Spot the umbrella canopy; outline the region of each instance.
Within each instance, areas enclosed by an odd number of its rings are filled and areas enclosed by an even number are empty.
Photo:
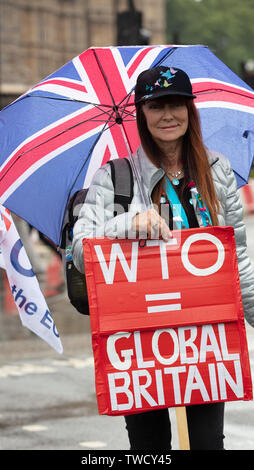
[[[134,90],[137,77],[141,71],[157,65],[163,65],[181,68],[189,75],[193,85],[193,90],[197,97],[195,101],[200,113],[203,137],[207,146],[224,154],[229,158],[236,175],[239,187],[247,183],[253,156],[254,110],[254,91],[228,68],[206,46],[131,46],[129,47],[91,48],[68,63],[34,87],[0,112],[0,203],[27,221],[58,245],[60,244],[62,224],[67,202],[76,190],[89,185],[96,170],[110,159],[125,157],[136,150],[139,140],[135,121]]]

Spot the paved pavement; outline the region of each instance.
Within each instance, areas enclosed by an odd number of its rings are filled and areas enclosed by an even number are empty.
[[[0,314],[0,449],[16,450],[14,449],[95,450],[129,450],[129,445],[122,417],[98,416],[94,384],[94,373],[90,334],[89,318],[76,313],[67,300],[66,293],[59,288],[58,295],[47,297],[49,307],[54,316],[65,351],[61,357],[45,343],[21,326],[18,316],[11,311]],[[229,450],[254,450],[254,402],[239,401],[226,404],[225,427],[225,447]],[[254,217],[248,217],[246,221],[250,256],[254,261]],[[254,372],[254,330],[246,324],[249,346],[252,377]],[[173,448],[178,449],[175,413],[174,409],[170,409],[173,431]],[[52,253],[50,259],[57,265]],[[42,279],[42,285],[47,281]]]

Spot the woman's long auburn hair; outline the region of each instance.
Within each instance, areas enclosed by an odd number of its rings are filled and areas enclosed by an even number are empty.
[[[213,225],[218,225],[218,218],[217,214],[219,210],[219,204],[214,185],[206,148],[203,142],[199,117],[197,109],[192,99],[185,99],[188,112],[188,128],[186,133],[183,137],[183,143],[182,154],[185,171],[186,169],[188,174],[184,177],[187,185],[190,177],[194,181],[201,197],[206,204],[210,214]],[[142,109],[142,104],[137,104],[136,109],[136,115],[137,125],[142,146],[149,159],[153,162],[155,166],[160,167],[160,163],[163,156],[159,148],[153,139],[151,134],[148,129],[146,123],[146,119]],[[161,193],[163,186],[163,179],[158,182],[153,191],[152,196],[153,201],[159,208]]]

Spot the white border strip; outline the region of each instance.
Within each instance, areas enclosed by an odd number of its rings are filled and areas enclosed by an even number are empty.
[[[254,91],[249,90],[243,87],[227,82],[221,81],[216,79],[210,78],[206,77],[208,78],[201,78],[191,79],[191,83],[193,84],[198,83],[203,83],[207,82],[220,84],[233,88],[243,91],[250,94],[252,98],[253,96],[254,98]]]
[[[197,108],[201,109],[210,108],[220,108],[229,109],[237,111],[245,112],[250,114],[254,114],[254,107],[251,107],[234,103],[227,102],[223,101],[207,101],[205,102],[195,103]]]

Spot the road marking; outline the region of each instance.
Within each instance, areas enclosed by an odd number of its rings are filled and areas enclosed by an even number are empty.
[[[94,365],[94,361],[93,357],[89,357],[85,359],[73,358],[71,358],[66,360],[62,360],[62,359],[52,361],[52,364],[55,365],[62,367],[71,367],[79,369],[87,367],[92,366]]]
[[[44,431],[48,429],[48,427],[42,425],[38,425],[34,424],[36,425],[28,425],[22,426],[22,429],[26,431],[33,432],[39,432]]]
[[[1,367],[0,368],[0,378],[6,378],[9,376],[21,376],[29,374],[43,374],[52,373],[56,372],[56,369],[52,367],[37,365],[35,365],[27,363],[22,363],[24,364],[12,365],[5,365]]]
[[[6,378],[10,376],[18,376],[20,377],[29,374],[43,374],[54,373],[58,371],[56,366],[63,367],[71,367],[76,369],[80,369],[94,366],[94,361],[93,357],[89,357],[84,359],[75,358],[71,358],[66,360],[55,360],[50,362],[50,365],[39,365],[27,363],[16,364],[4,365],[0,367],[0,378]]]
[[[94,448],[105,447],[107,444],[105,442],[97,441],[87,441],[79,443],[80,446],[90,448]]]

